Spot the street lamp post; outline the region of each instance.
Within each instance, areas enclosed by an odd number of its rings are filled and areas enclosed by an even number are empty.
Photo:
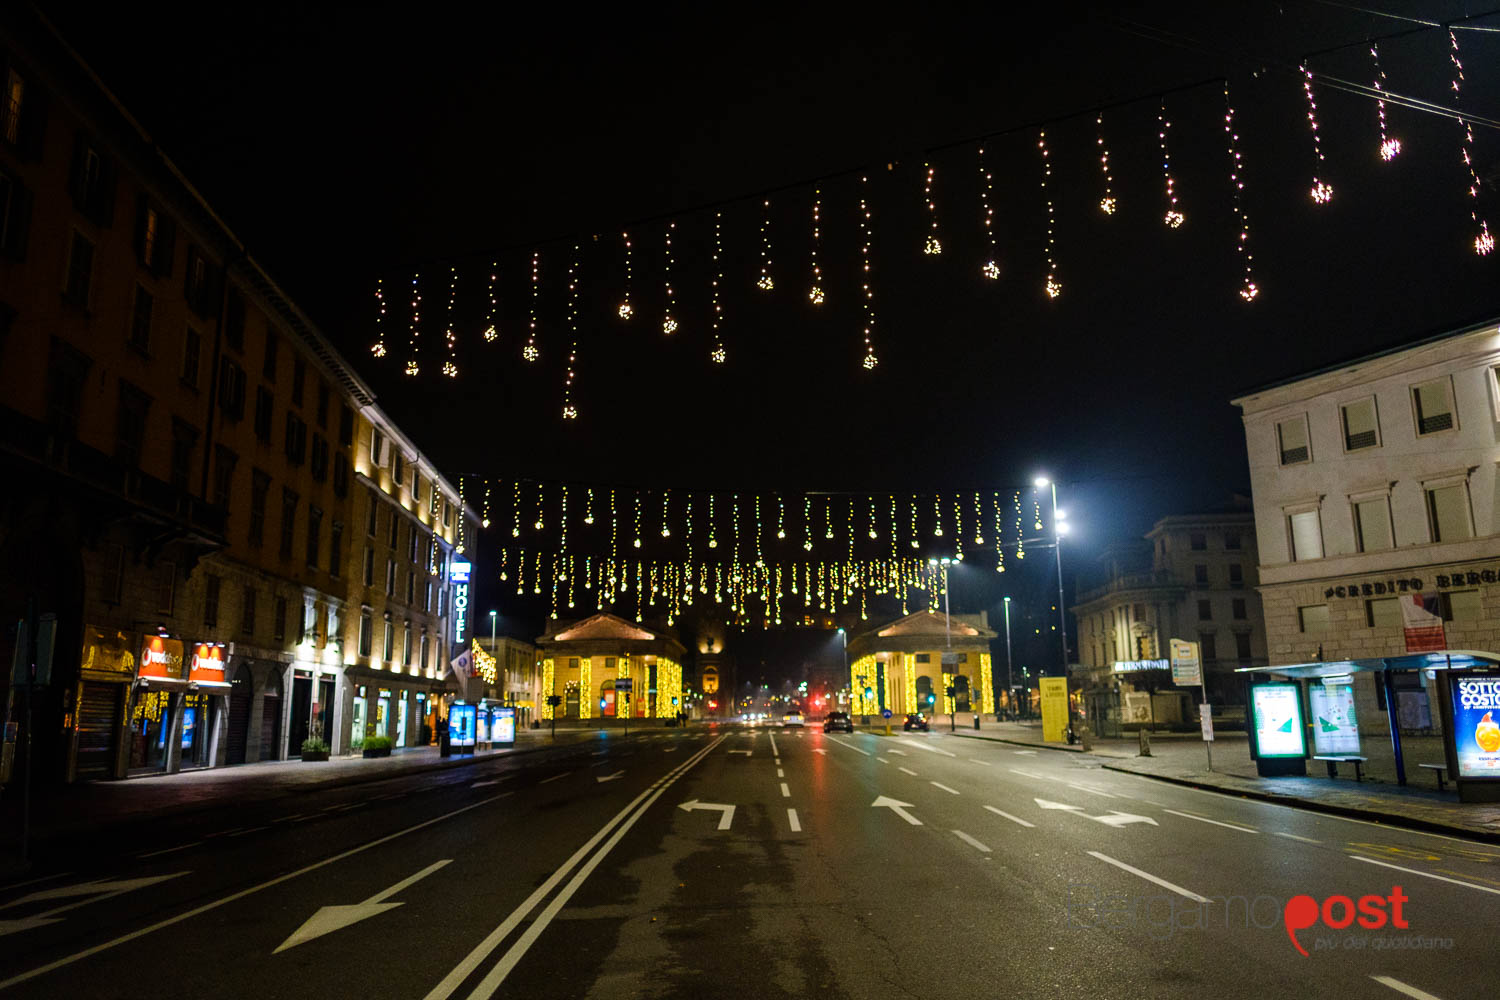
[[[1010,619],[1010,611],[1011,597],[1005,596],[1003,600],[1007,657],[1007,700],[1009,709],[1014,715],[1014,690]]]
[[[946,653],[944,657],[945,662],[944,666],[952,666],[951,619],[948,572],[953,560],[947,556],[940,559],[933,558],[928,561],[931,566],[940,566],[942,574],[942,587],[944,599],[944,608]],[[945,689],[945,697],[950,698],[950,732],[956,731],[956,698]]]
[[[1046,477],[1035,478],[1035,485],[1039,487],[1050,487],[1053,533],[1054,531],[1053,546],[1055,555],[1058,590],[1058,611],[1063,670],[1066,675],[1068,661],[1068,651],[1065,619],[1063,582],[1061,562],[1061,537],[1067,533],[1066,514],[1057,508],[1057,484]]]

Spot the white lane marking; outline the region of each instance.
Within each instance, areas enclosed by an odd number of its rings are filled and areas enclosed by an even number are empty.
[[[991,762],[981,760],[973,758],[970,758],[970,761],[985,766],[993,766]]]
[[[678,748],[676,747],[663,748],[662,752],[665,753],[676,752]]]
[[[872,803],[872,807],[884,807],[889,808],[911,825],[924,825],[921,821],[904,810],[913,806],[912,804],[903,802],[884,796],[880,796]]]
[[[1371,974],[1371,979],[1400,993],[1418,1000],[1440,1000],[1434,995],[1388,976],[1375,975]]]
[[[71,872],[61,872],[53,874],[42,876],[22,882],[14,883],[0,887],[0,892],[5,892],[46,881],[65,877],[74,873]]]
[[[779,752],[776,747],[775,737],[773,733],[768,733],[768,735],[773,756],[779,756]]]
[[[1220,821],[1168,808],[1164,812],[1179,816],[1248,833],[1258,833],[1259,831],[1250,827]]]
[[[296,814],[290,814],[276,819],[272,821],[273,823],[286,822],[292,822],[300,819],[308,815],[304,813],[298,813]]]
[[[801,832],[802,829],[796,808],[788,808],[787,812],[790,828],[792,832]]]
[[[913,745],[930,752],[944,755],[956,758],[957,755],[948,751],[930,745],[922,739],[916,739]]]
[[[1496,895],[1500,895],[1500,889],[1485,887],[1468,882],[1396,865],[1356,855],[1347,855],[1357,861],[1381,866],[1457,885],[1463,886]]]
[[[1274,831],[1275,835],[1289,839],[1291,839],[1306,843],[1319,844],[1322,842],[1315,839],[1297,835],[1281,831]]]
[[[673,783],[704,757],[718,744],[716,740],[658,782],[655,788],[641,794],[645,801],[617,826],[597,852],[582,865],[572,879],[551,901],[470,994],[470,1000],[486,1000],[493,995],[535,941],[603,859],[665,791]],[[534,908],[536,895],[552,888],[545,884],[489,937],[441,982],[424,1000],[434,1000],[451,995],[469,973],[457,974],[473,959],[469,972]],[[595,836],[601,839],[609,829],[612,821]],[[573,865],[569,864],[556,875],[558,880]],[[592,840],[580,853],[592,846]],[[635,806],[634,801],[626,812]]]
[[[784,798],[790,797],[790,793],[788,785],[785,781],[780,784],[781,793]]]
[[[741,754],[750,757],[754,753],[750,750],[728,750],[725,754]]]
[[[5,907],[27,902],[81,896],[85,897],[43,912],[15,919],[0,920],[0,937],[62,921],[58,915],[92,903],[119,896],[125,893],[187,875],[188,870],[167,875],[115,881],[101,880],[37,892],[5,904]]]
[[[777,778],[784,778],[784,769],[778,766],[777,771]]]
[[[1011,768],[1009,772],[1018,774],[1035,779],[1047,781],[1051,781],[1052,780],[1043,775],[1032,772]]]
[[[1096,851],[1087,851],[1089,855],[1103,861],[1192,900],[1204,904],[1210,903],[1209,899],[1135,867]]]
[[[1014,750],[1013,753],[1017,755],[1036,755],[1038,751],[1032,750]]]
[[[956,790],[950,787],[936,781],[930,781],[929,783],[938,788],[954,795],[959,795],[960,793]]]
[[[866,756],[871,756],[870,752],[861,749],[850,744],[845,743],[841,740],[834,739],[829,737],[829,741],[860,753]]]
[[[357,904],[347,905],[332,905],[322,907],[274,950],[275,954],[343,928],[369,917],[403,905],[399,902],[389,904],[385,900],[450,863],[452,859],[444,859],[437,862]]]
[[[907,753],[904,751],[899,749],[891,748],[887,752],[891,754],[902,756],[907,756]]]
[[[234,837],[240,837],[248,834],[265,830],[270,828],[269,824],[238,831],[227,836]]]
[[[231,828],[204,835],[205,839],[232,836],[237,834],[243,832],[245,828]],[[331,806],[327,809],[335,809],[340,808],[339,806]]]
[[[1068,783],[1068,787],[1104,797],[1111,798],[1119,798],[1123,796],[1102,791],[1092,787],[1078,784]]]
[[[603,756],[607,755],[609,751],[607,750],[603,750],[592,752],[591,756]]]
[[[884,757],[877,757],[876,759],[880,762],[886,764],[890,763],[889,759]]]
[[[204,842],[198,841],[174,847],[158,850],[137,855],[137,859],[145,859],[189,849],[193,847],[199,846]]]
[[[495,785],[507,780],[508,776],[482,781],[473,782],[469,787],[476,788]]]
[[[730,829],[736,809],[734,804],[725,804],[701,802],[695,798],[679,804],[678,808],[689,813],[695,810],[717,810],[721,813],[717,829],[722,831]]]
[[[568,772],[564,772],[541,781],[537,784],[545,784],[568,776],[574,772],[569,771]]]
[[[1056,802],[1039,798],[1033,798],[1039,808],[1046,810],[1082,811],[1084,807]]]
[[[1026,828],[1034,828],[1035,824],[1010,814],[990,805],[985,805],[984,808],[991,812]]]
[[[903,766],[900,766],[898,769],[904,773],[911,776],[916,776],[918,773]]]
[[[604,776],[596,776],[596,783],[604,783],[620,779],[625,774],[625,770],[619,770],[610,775]]]
[[[971,846],[984,853],[990,853],[992,849],[968,834],[959,830],[955,829],[951,831],[962,840]]]

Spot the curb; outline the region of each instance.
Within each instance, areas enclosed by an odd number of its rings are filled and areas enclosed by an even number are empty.
[[[1294,808],[1365,821],[1388,827],[1431,833],[1492,844],[1500,844],[1500,832],[1469,829],[1412,817],[1401,816],[1374,810],[1258,791],[1250,789],[1233,789],[1192,779],[1137,771],[1117,765],[1105,763],[1101,767],[1112,771],[1230,796],[1252,799]]]
[[[1081,746],[1041,744],[1033,743],[1001,737],[964,734],[963,738],[984,740],[994,742],[999,742],[1031,749],[1061,751],[1066,752],[1081,753],[1085,752]],[[955,733],[950,735],[959,735]]]

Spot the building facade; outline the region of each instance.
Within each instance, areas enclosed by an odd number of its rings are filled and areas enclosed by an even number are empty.
[[[493,662],[489,664],[476,663],[475,673],[477,683],[467,697],[476,701],[487,701],[516,708],[516,724],[518,728],[530,727],[540,719],[540,708],[546,705],[542,685],[542,664],[535,645],[513,637],[499,636],[493,639],[481,635],[474,642]]]
[[[1274,385],[1234,400],[1243,413],[1255,506],[1261,582],[1271,663],[1276,664],[1391,655],[1434,641],[1430,631],[1441,626],[1440,643],[1448,648],[1500,650],[1500,537],[1496,506],[1500,454],[1500,332],[1492,321]],[[1413,673],[1404,679],[1414,690],[1402,697],[1403,727],[1431,730],[1439,725],[1439,713],[1430,709],[1433,682]],[[1386,701],[1367,673],[1355,677],[1356,707],[1364,719],[1384,718]]]
[[[848,643],[851,714],[879,716],[887,708],[898,718],[908,713],[949,714],[956,712],[987,714],[995,712],[995,695],[990,643],[998,635],[988,627],[987,614],[949,616],[925,609],[852,637]]]
[[[363,667],[355,632],[364,608],[386,615],[356,572],[372,486],[384,490],[362,449],[381,418],[369,389],[132,119],[32,10],[21,4],[0,17],[0,304],[0,465],[17,485],[0,504],[0,613],[11,624],[34,616],[57,623],[38,659],[50,663],[50,676],[33,688],[35,775],[42,781],[114,777],[298,756],[307,738],[347,750],[354,715],[348,667]],[[439,525],[432,564],[447,570],[464,520],[446,482],[442,507],[410,519]],[[441,593],[436,611],[415,614],[412,627],[448,632]],[[14,721],[28,693],[22,686],[5,688],[7,716]]]
[[[564,624],[537,640],[537,652],[542,664],[542,719],[670,718],[682,711],[684,646],[671,632],[645,628],[603,612],[581,621]],[[561,700],[555,707],[546,702],[551,695]]]
[[[1265,622],[1257,582],[1255,517],[1247,502],[1218,511],[1161,518],[1144,537],[1151,550],[1146,560],[1112,559],[1106,584],[1081,593],[1071,610],[1077,626],[1079,667],[1075,672],[1086,717],[1110,731],[1121,722],[1178,723],[1195,719],[1199,689],[1180,691],[1171,684],[1169,639],[1175,638],[1198,643],[1206,691],[1211,705],[1244,705],[1243,684],[1234,670],[1267,663]]]

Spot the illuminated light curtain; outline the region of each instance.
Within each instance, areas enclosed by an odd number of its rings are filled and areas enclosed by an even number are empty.
[[[419,273],[415,273],[412,280],[411,318],[409,330],[409,356],[405,369],[405,374],[409,376],[417,376],[420,371],[419,363],[420,311],[421,297],[419,287]]]
[[[579,701],[580,718],[593,718],[594,701],[599,696],[593,688],[591,665],[591,658],[583,656],[580,660],[579,689],[580,693]]]
[[[1313,88],[1313,75],[1304,61],[1299,67],[1303,81],[1303,88],[1308,107],[1307,119],[1309,124],[1314,155],[1314,169],[1310,194],[1315,204],[1327,204],[1333,198],[1333,187],[1322,179],[1320,175],[1326,160],[1322,151],[1317,118],[1317,108]]]
[[[943,709],[943,714],[952,714],[955,710],[955,699],[947,693],[953,687],[954,681],[954,675],[946,672],[941,674],[942,680],[942,690],[941,694]]]
[[[980,664],[980,714],[988,714],[995,712],[992,665],[992,658],[990,652],[986,651],[979,654]]]
[[[548,721],[554,717],[554,707],[547,699],[556,694],[555,685],[554,660],[550,656],[542,660],[542,687],[544,694],[544,701],[541,707],[541,718]]]

